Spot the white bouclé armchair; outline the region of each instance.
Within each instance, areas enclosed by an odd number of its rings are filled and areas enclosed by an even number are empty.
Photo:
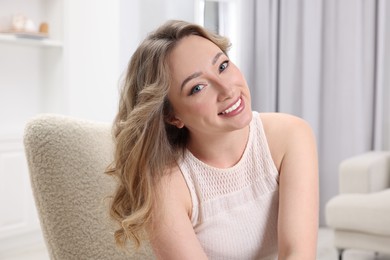
[[[112,178],[103,172],[112,159],[113,147],[110,124],[88,121],[60,115],[41,115],[30,120],[26,127],[24,137],[25,150],[29,168],[31,182],[43,233],[49,253],[51,259],[66,260],[77,259],[90,260],[105,259],[115,260],[128,259],[154,259],[150,247],[146,246],[136,253],[129,247],[130,253],[126,254],[122,251],[118,250],[114,244],[113,234],[115,227],[108,215],[108,204],[106,198],[114,192],[115,184]]]
[[[328,226],[334,230],[334,245],[339,251],[339,259],[342,259],[342,254],[345,249],[359,249],[390,254],[390,152],[376,152],[372,151],[345,160],[340,164],[339,171],[339,184],[340,194],[331,199],[326,206],[326,221]]]

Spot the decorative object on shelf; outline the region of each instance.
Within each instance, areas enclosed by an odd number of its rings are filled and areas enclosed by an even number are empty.
[[[40,23],[39,30],[33,20],[22,14],[17,14],[12,17],[11,29],[4,31],[0,32],[2,33],[6,33],[15,35],[17,37],[28,38],[37,39],[41,39],[48,38],[49,32],[49,27],[48,23],[44,22]]]
[[[40,24],[39,31],[40,33],[47,34],[49,33],[49,27],[48,23],[44,22]]]
[[[25,31],[26,32],[30,31],[31,32],[36,30],[34,22],[32,20],[21,14],[18,14],[13,16],[12,21],[11,30],[14,31],[21,32]]]

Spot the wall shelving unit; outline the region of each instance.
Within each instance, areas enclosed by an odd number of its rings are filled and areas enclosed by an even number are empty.
[[[30,185],[26,159],[24,154],[23,139],[23,132],[26,122],[37,113],[66,112],[65,106],[59,97],[64,93],[64,8],[63,0],[7,0],[0,3],[0,30],[5,31],[10,26],[12,15],[21,13],[30,18],[38,24],[44,21],[49,24],[49,38],[28,37],[10,33],[0,33],[0,154],[0,255],[16,247],[23,248],[42,240],[41,231]]]

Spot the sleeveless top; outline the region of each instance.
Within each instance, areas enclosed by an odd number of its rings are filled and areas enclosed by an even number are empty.
[[[192,210],[191,221],[196,234],[199,241],[209,259],[219,259],[223,260],[234,259],[240,260],[253,259],[277,259],[278,252],[277,243],[278,195],[278,183],[279,175],[270,152],[260,117],[257,112],[253,112],[253,117],[250,125],[249,136],[245,150],[239,162],[230,168],[222,169],[210,166],[197,159],[188,149],[179,162],[179,166],[190,192],[192,203]]]

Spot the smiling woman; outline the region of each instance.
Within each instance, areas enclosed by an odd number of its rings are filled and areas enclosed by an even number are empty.
[[[315,255],[318,221],[318,190],[316,148],[310,127],[303,120],[289,115],[259,113],[251,110],[251,98],[247,83],[241,72],[228,56],[228,40],[197,25],[181,21],[169,21],[148,36],[140,45],[131,59],[122,91],[118,114],[114,126],[116,145],[114,160],[107,171],[120,181],[111,205],[111,213],[120,225],[115,234],[117,245],[124,247],[129,240],[139,245],[146,240],[150,242],[158,259],[278,259],[315,259]]]

